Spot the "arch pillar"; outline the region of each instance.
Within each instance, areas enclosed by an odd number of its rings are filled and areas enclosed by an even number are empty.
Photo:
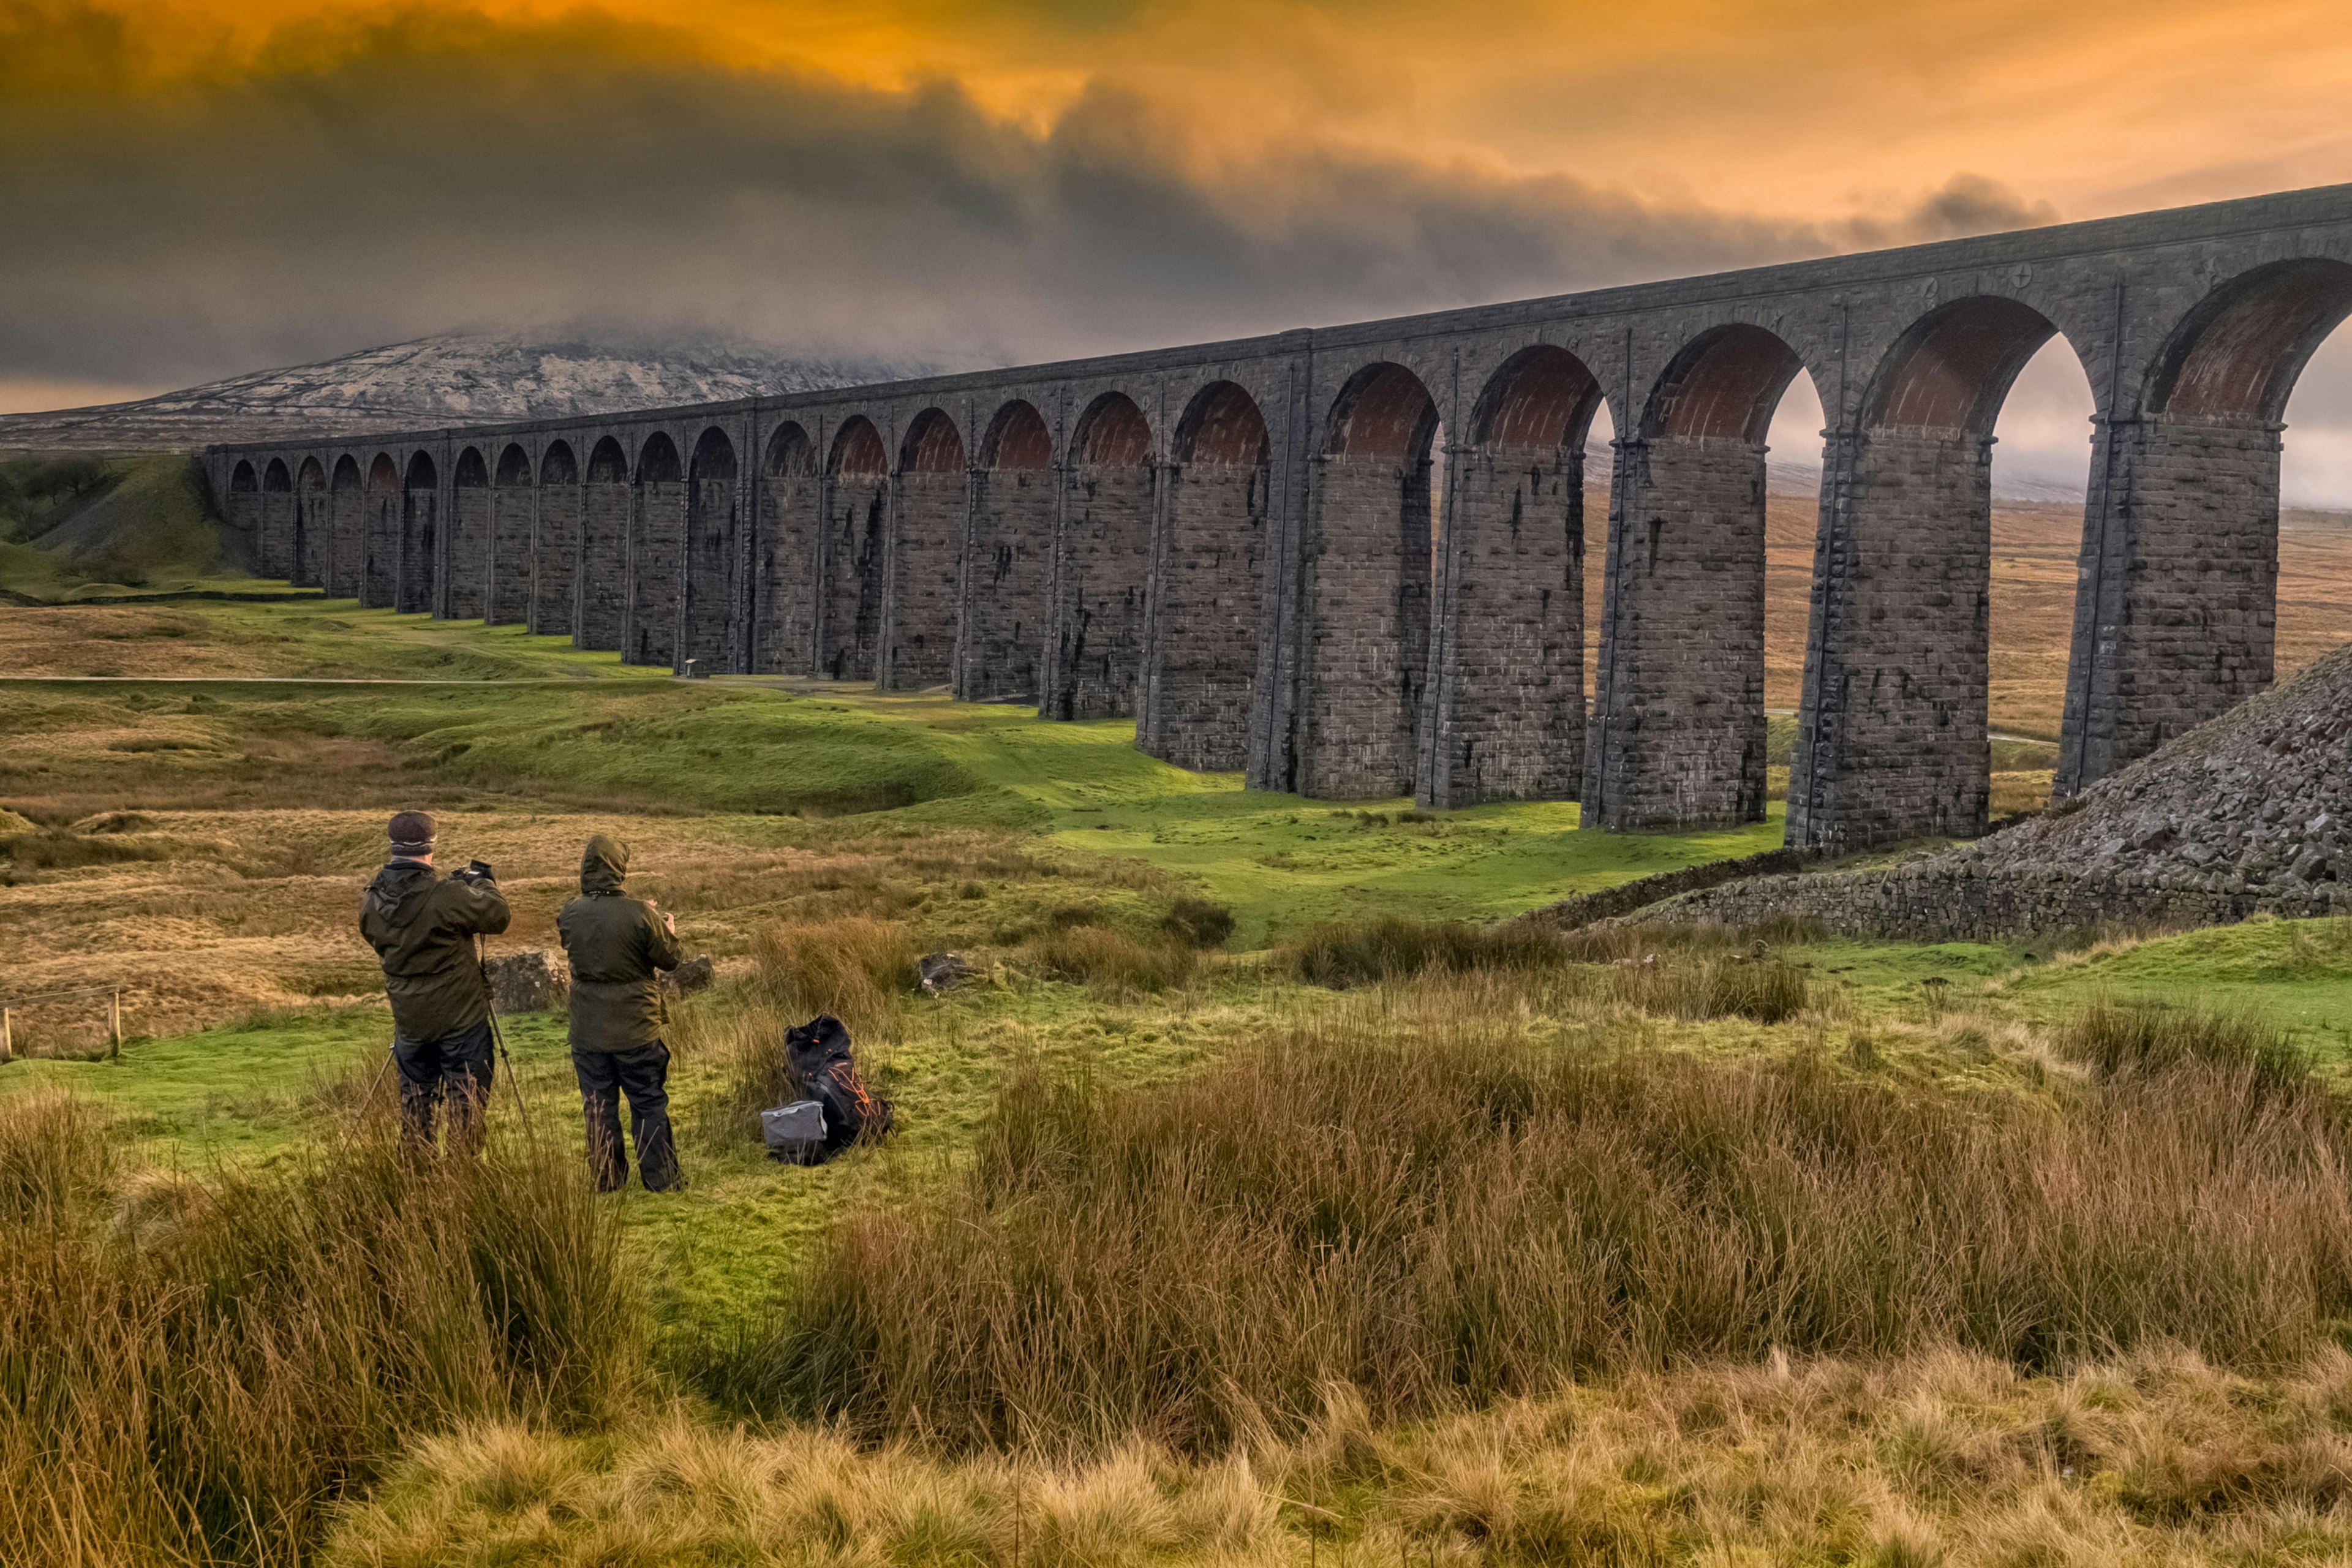
[[[1061,497],[1049,605],[1050,634],[1041,713],[1050,719],[1085,720],[1134,716],[1143,668],[1145,613],[1160,489],[1160,460],[1150,449],[1150,434],[1137,405],[1120,395],[1099,398],[1071,445],[1075,458],[1061,467],[1057,488]]]
[[[533,634],[567,636],[581,647],[580,605],[583,494],[579,460],[568,443],[558,441],[541,449],[532,490],[533,539],[528,627]]]
[[[1791,846],[1849,849],[1906,837],[1979,836],[1987,825],[1990,779],[1987,729],[1991,437],[1974,430],[1878,428],[1832,433],[1829,440],[1811,605],[1811,617],[1797,748],[1790,785],[1787,840]]]
[[[1446,512],[1436,573],[1433,637],[1417,795],[1422,805],[1452,807],[1504,800],[1569,800],[1579,796],[1584,769],[1583,456],[1580,430],[1573,443],[1545,453],[1485,444],[1448,446]]]
[[[266,472],[259,498],[256,550],[257,574],[267,578],[294,578],[293,537],[298,500],[290,474],[282,461],[274,459]]]
[[[492,533],[494,523],[494,498],[486,464],[476,448],[468,447],[453,466],[449,508],[448,582],[442,610],[451,618],[487,619],[488,594],[494,565]]]
[[[331,472],[323,578],[323,584],[330,596],[358,598],[362,593],[368,511],[365,479],[349,455],[337,458]]]
[[[586,464],[582,495],[583,522],[579,574],[578,646],[590,650],[616,651],[622,649],[635,488],[628,482],[626,458],[609,437],[598,444]]]
[[[816,639],[816,673],[835,680],[875,681],[878,679],[878,647],[884,614],[892,489],[886,447],[871,421],[858,416],[837,431],[824,484],[824,539]]]
[[[1309,502],[1312,522],[1302,596],[1308,607],[1297,794],[1314,798],[1381,798],[1414,793],[1417,728],[1428,654],[1429,539],[1429,461],[1425,449],[1420,456],[1346,452],[1321,454],[1314,461]]]
[[[877,684],[885,690],[910,690],[953,683],[962,584],[962,570],[972,506],[971,474],[960,434],[947,414],[929,411],[911,430],[892,487],[893,510],[884,598],[884,616],[877,653]]]
[[[954,694],[961,700],[1043,700],[1042,667],[1047,640],[1046,584],[1050,571],[1066,468],[1049,463],[1036,468],[976,464],[971,468],[971,520],[964,581],[964,629],[954,678]]]
[[[290,579],[297,586],[323,587],[326,571],[321,559],[329,544],[331,526],[327,472],[315,455],[306,458],[296,472],[290,566]]]
[[[2252,416],[2189,417],[2160,415],[2100,422],[2096,437],[2055,792],[2071,795],[2271,685],[2274,669],[2282,424]]]
[[[1582,825],[1626,829],[1727,826],[1762,819],[1766,802],[1764,671],[1766,447],[1744,437],[1621,438],[1615,447],[1594,708],[1587,738]]]
[[[686,475],[686,524],[681,542],[682,562],[674,634],[677,669],[691,659],[706,673],[744,672],[740,615],[744,498],[732,436],[715,425],[704,432],[692,451]]]
[[[760,493],[753,552],[751,595],[751,668],[759,672],[808,675],[816,670],[815,643],[824,568],[824,520],[831,500],[829,480],[818,471],[812,446],[802,426],[788,421],[771,435],[755,488]]]
[[[532,617],[537,490],[526,472],[519,482],[509,476],[502,452],[489,494],[490,515],[483,619],[489,625],[525,624]]]

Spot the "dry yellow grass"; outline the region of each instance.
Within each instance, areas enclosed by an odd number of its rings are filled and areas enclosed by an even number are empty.
[[[282,672],[282,649],[263,639],[218,640],[205,636],[207,622],[202,612],[163,605],[127,605],[47,608],[13,607],[0,620],[0,667],[19,677],[102,675],[169,678],[257,676]]]
[[[126,1028],[134,1035],[166,1035],[226,1021],[258,1008],[381,998],[376,961],[356,931],[359,894],[383,859],[384,816],[379,811],[265,810],[114,813],[73,825],[64,836],[135,857],[17,873],[14,885],[0,886],[0,950],[9,953],[6,994],[23,995],[89,985],[123,987]],[[555,913],[577,890],[580,850],[592,833],[612,833],[632,847],[631,887],[677,913],[688,946],[731,968],[750,954],[755,932],[788,914],[816,933],[857,916],[916,917],[938,941],[964,938],[954,921],[986,917],[978,889],[1065,872],[1009,835],[960,829],[865,839],[781,819],[732,816],[679,817],[505,810],[442,814],[440,862],[491,861],[515,915],[509,931],[488,943],[491,953],[556,946]],[[1066,867],[1072,886],[1123,885],[1131,868],[1122,862]]]
[[[948,1461],[900,1445],[864,1449],[822,1429],[716,1429],[677,1414],[619,1439],[572,1440],[514,1425],[476,1426],[417,1446],[385,1486],[343,1517],[323,1556],[332,1568],[480,1568],[505,1562],[571,1566],[638,1561],[887,1568],[955,1561],[978,1568],[1131,1568],[1179,1560],[1254,1568],[1360,1563],[1664,1563],[2093,1565],[2337,1562],[2352,1548],[2352,1447],[2335,1414],[2352,1403],[2352,1360],[2331,1349],[2275,1383],[2250,1383],[2179,1353],[2155,1352],[2046,1379],[1954,1352],[1875,1363],[1827,1360],[1703,1366],[1575,1388],[1402,1430],[1377,1429],[1345,1389],[1332,1389],[1324,1418],[1297,1443],[1261,1438],[1213,1458],[1189,1461],[1140,1444],[1079,1464],[999,1455]]]

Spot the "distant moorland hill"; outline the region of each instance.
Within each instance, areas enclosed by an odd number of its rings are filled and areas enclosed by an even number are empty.
[[[178,451],[217,442],[278,439],[358,430],[444,426],[572,416],[726,400],[764,394],[811,390],[922,374],[933,366],[905,360],[796,357],[740,345],[688,344],[666,347],[572,339],[544,341],[512,333],[452,333],[358,352],[312,364],[257,372],[136,401],[74,409],[0,416],[0,452]]]

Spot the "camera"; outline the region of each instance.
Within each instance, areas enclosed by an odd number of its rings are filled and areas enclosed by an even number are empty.
[[[453,879],[469,883],[495,883],[494,870],[488,862],[478,859],[473,859],[467,866],[451,873]]]

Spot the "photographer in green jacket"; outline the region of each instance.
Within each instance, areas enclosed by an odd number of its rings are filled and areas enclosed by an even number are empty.
[[[677,968],[684,957],[671,915],[624,891],[629,851],[617,841],[601,834],[590,839],[583,857],[580,896],[565,903],[558,917],[559,932],[571,966],[570,1044],[585,1116],[589,1161],[598,1191],[614,1191],[625,1184],[628,1172],[618,1113],[618,1099],[625,1094],[641,1177],[647,1191],[664,1191],[680,1181],[665,1089],[669,1052],[662,1037],[667,1017],[657,973]]]
[[[488,865],[478,860],[445,879],[433,868],[436,821],[425,812],[403,811],[389,822],[390,855],[363,894],[359,921],[362,934],[379,953],[394,1024],[393,1054],[400,1077],[400,1100],[404,1135],[419,1145],[431,1144],[438,1110],[446,1105],[449,1148],[470,1152],[480,1144],[483,1109],[494,1080],[489,990],[475,945],[478,935],[503,932],[510,914]]]

